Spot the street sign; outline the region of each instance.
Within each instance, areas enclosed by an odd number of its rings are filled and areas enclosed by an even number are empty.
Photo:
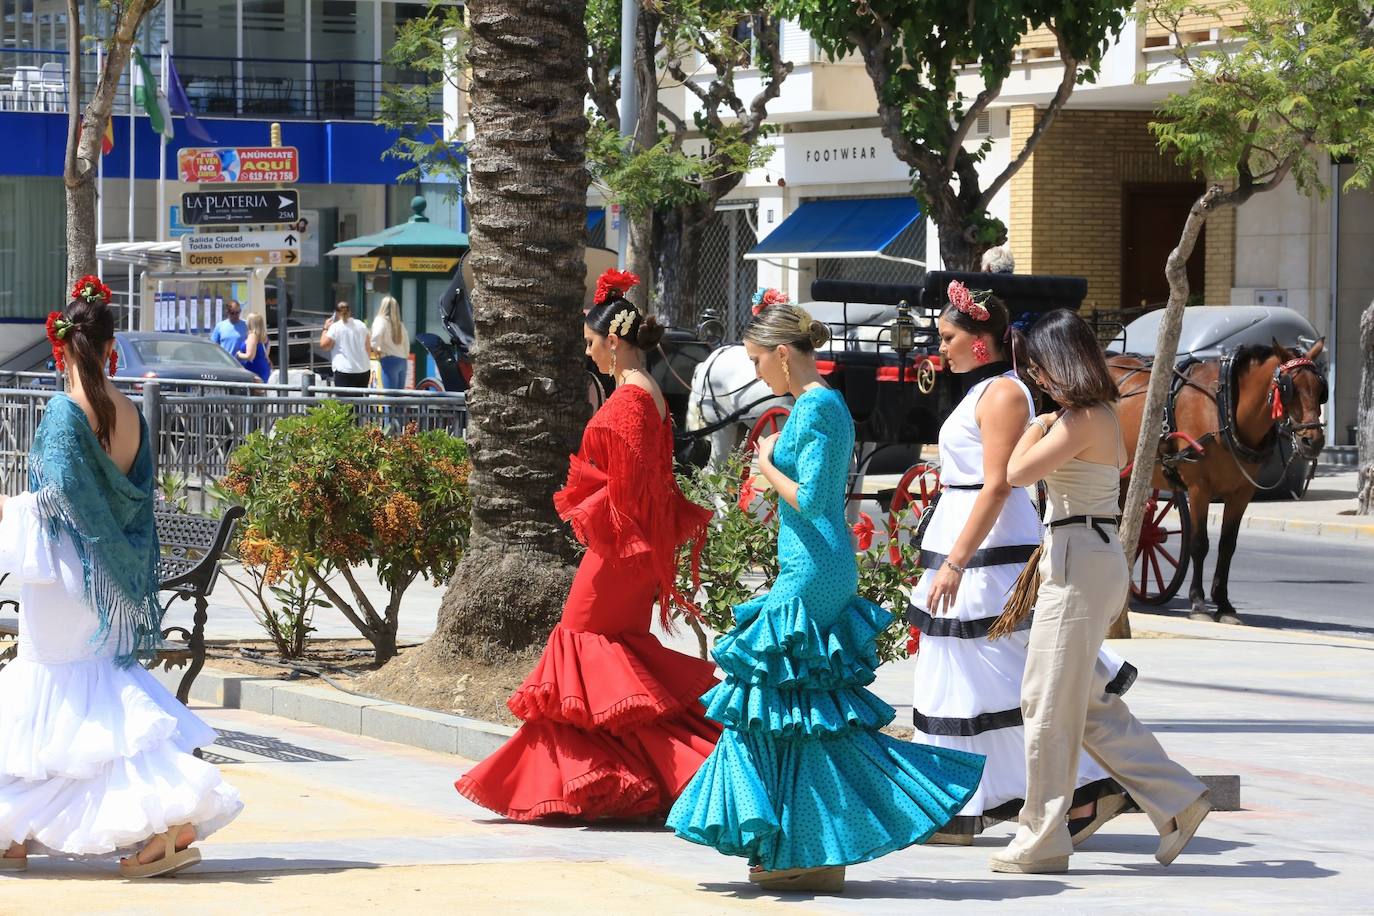
[[[184,148],[178,152],[178,167],[181,180],[190,183],[296,183],[300,178],[299,153],[295,147],[232,147],[228,148]]]
[[[184,236],[181,240],[182,265],[189,267],[278,266],[290,267],[300,266],[300,237],[295,231],[276,232],[257,231],[237,233],[208,233]]]
[[[195,226],[228,225],[246,225],[272,223],[294,223],[300,218],[299,195],[296,190],[248,190],[185,192],[182,197],[181,219],[186,225]]]

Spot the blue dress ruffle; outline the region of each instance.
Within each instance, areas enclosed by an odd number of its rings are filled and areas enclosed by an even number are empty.
[[[854,594],[857,571],[843,515],[843,497],[853,426],[842,398],[822,388],[802,395],[774,451],[777,467],[800,484],[802,512],[782,503],[780,546],[781,573],[770,592],[736,607],[736,628],[718,640],[712,653],[727,677],[702,697],[707,715],[727,728],[715,749],[675,804],[666,823],[681,837],[773,870],[864,862],[930,838],[960,810],[979,785],[984,759],[979,755],[898,741],[878,731],[893,719],[896,711],[866,688],[876,678],[876,637],[893,620],[890,612]],[[823,495],[808,498],[807,487]]]

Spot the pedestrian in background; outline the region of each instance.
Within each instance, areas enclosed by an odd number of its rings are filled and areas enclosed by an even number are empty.
[[[995,637],[1014,628],[1034,608],[1021,696],[1026,741],[1027,789],[1016,835],[1008,847],[991,858],[992,871],[1012,873],[1066,872],[1072,847],[1067,823],[1080,749],[1086,750],[1149,816],[1162,837],[1155,859],[1166,866],[1182,851],[1210,810],[1206,786],[1167,756],[1155,737],[1107,687],[1110,674],[1097,657],[1109,627],[1126,603],[1130,572],[1117,533],[1119,478],[1126,456],[1115,407],[1120,395],[1107,369],[1101,346],[1091,328],[1074,313],[1061,309],[1050,312],[1027,333],[1028,376],[1062,407],[1034,418],[1013,450],[1006,478],[1012,486],[1028,486],[1043,478],[1047,487],[1045,534],[1038,563],[1017,584],[1012,602],[989,634]]]
[[[249,313],[246,323],[247,335],[243,349],[234,353],[240,362],[264,382],[268,380],[271,373],[266,322],[264,316],[257,312]]]
[[[211,340],[231,355],[235,355],[244,349],[248,331],[247,323],[241,319],[241,307],[239,301],[230,299],[226,305],[226,317],[218,323],[211,333]]]
[[[398,301],[393,296],[387,296],[382,299],[379,312],[372,324],[370,337],[371,349],[379,358],[381,373],[381,387],[385,389],[405,389],[407,380],[408,357],[410,350],[410,335],[401,317]]]
[[[331,365],[335,386],[345,388],[366,388],[370,373],[370,362],[368,350],[369,334],[367,326],[361,321],[353,317],[348,303],[341,301],[336,306],[335,314],[326,320],[319,342],[320,348],[332,352]]]

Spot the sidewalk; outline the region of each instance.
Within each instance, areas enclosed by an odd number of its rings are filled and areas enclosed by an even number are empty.
[[[1255,501],[1247,508],[1241,528],[1272,531],[1287,531],[1312,536],[1335,537],[1374,542],[1374,516],[1355,516],[1358,473],[1352,469],[1319,469],[1304,498],[1299,501],[1289,500]],[[1220,528],[1223,506],[1215,504],[1209,509],[1209,527]]]
[[[122,883],[108,865],[35,859],[28,875],[0,877],[0,912],[46,916],[57,902],[68,912],[363,913],[409,910],[473,913],[743,913],[788,908],[815,913],[1047,913],[1367,913],[1374,837],[1358,827],[1374,819],[1374,793],[1367,781],[1374,757],[1372,642],[1145,617],[1134,619],[1136,630],[1157,635],[1114,645],[1142,671],[1128,701],[1178,760],[1198,774],[1239,773],[1243,811],[1212,814],[1189,849],[1167,870],[1152,861],[1156,840],[1144,816],[1126,816],[1107,826],[1076,855],[1068,875],[1010,877],[988,873],[986,857],[1010,836],[1005,824],[968,848],[912,848],[852,869],[846,896],[774,898],[747,884],[744,864],[650,827],[519,825],[501,820],[456,795],[451,783],[471,762],[243,711],[201,709],[223,736],[212,754],[248,804],[243,817],[204,845],[205,864],[171,882]],[[881,668],[876,691],[908,717],[912,661]]]

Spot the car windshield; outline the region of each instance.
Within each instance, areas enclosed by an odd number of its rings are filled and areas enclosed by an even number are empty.
[[[194,366],[216,368],[242,368],[239,361],[215,344],[202,340],[157,338],[153,339],[139,339],[132,342],[141,362],[150,366]]]

